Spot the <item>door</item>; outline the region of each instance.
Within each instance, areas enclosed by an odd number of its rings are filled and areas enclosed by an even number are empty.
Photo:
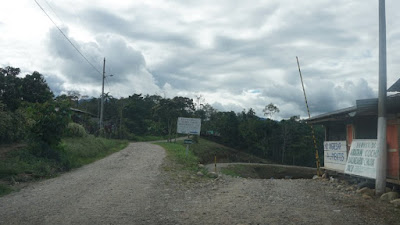
[[[398,138],[398,125],[396,124],[387,124],[387,177],[397,179],[399,179],[399,157]]]
[[[347,152],[348,154],[351,146],[352,140],[353,142],[354,133],[354,129],[352,124],[348,124],[346,127],[346,131],[347,135],[346,134],[347,144]]]

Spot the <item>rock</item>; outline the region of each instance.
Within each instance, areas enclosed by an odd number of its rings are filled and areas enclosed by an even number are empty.
[[[355,189],[355,187],[353,186],[349,186],[351,187],[348,187],[344,190],[347,191],[354,191]]]
[[[312,180],[320,179],[322,178],[317,175],[314,175],[312,179],[314,179]]]
[[[388,192],[383,194],[382,194],[380,198],[381,201],[390,202],[398,198],[399,196],[400,195],[396,192]]]
[[[204,176],[204,175],[200,170],[198,173],[197,171],[197,176]]]
[[[340,189],[344,186],[340,185],[339,185],[335,188]]]
[[[365,194],[362,195],[363,198],[368,200],[373,198],[372,197],[372,196]]]
[[[336,179],[331,176],[330,178],[329,176],[329,179],[331,183],[336,182],[337,182],[337,179]]]
[[[209,174],[208,172],[208,177],[213,178],[217,178],[218,176],[218,174],[214,172],[210,172]]]
[[[393,204],[394,204],[395,207],[400,208],[400,199],[396,199],[389,202]]]
[[[373,188],[374,186],[374,184],[373,183],[368,181],[363,181],[365,182],[361,182],[357,184],[357,188],[360,189],[365,188],[363,187]]]
[[[204,168],[204,165],[202,164],[198,164],[199,169],[200,168]]]
[[[329,175],[325,172],[321,177],[321,178],[326,179],[328,176]]]
[[[365,187],[363,188],[356,191],[356,192],[363,195],[368,195],[372,197],[372,195],[373,197],[375,193],[374,189],[371,189],[367,187]]]

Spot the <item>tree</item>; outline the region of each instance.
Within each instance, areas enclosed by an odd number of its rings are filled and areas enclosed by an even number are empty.
[[[0,68],[0,101],[2,101],[5,105],[8,110],[14,111],[20,106],[22,94],[22,89],[21,85],[22,83],[21,78],[20,78],[16,76],[20,74],[20,70],[21,69],[8,66],[4,68]]]
[[[46,82],[44,78],[40,73],[35,71],[32,75],[27,74],[23,79],[22,82],[22,99],[25,101],[33,103],[43,103],[52,99],[54,96]]]
[[[265,116],[268,116],[271,120],[272,116],[276,113],[279,113],[280,111],[278,107],[272,103],[271,103],[266,106],[265,107],[263,110]]]

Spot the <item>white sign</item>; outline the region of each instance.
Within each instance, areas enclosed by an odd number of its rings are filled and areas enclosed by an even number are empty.
[[[190,118],[178,117],[177,126],[177,133],[185,134],[189,134],[200,135],[201,125],[201,119],[199,118]]]
[[[347,156],[346,141],[325,141],[324,144],[324,167],[328,169],[332,169],[340,172],[344,172],[346,164],[347,158]]]
[[[376,161],[378,156],[377,141],[376,139],[361,140],[357,140],[357,139],[352,142],[346,165],[345,172],[346,174],[350,174],[357,175],[374,179],[376,179]]]

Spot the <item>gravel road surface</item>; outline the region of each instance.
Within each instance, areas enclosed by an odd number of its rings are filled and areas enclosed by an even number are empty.
[[[336,224],[400,224],[400,212],[388,203],[381,202],[377,199],[364,199],[346,184],[327,180],[316,180],[298,179],[294,180],[274,179],[269,180],[236,178],[222,175],[216,179],[202,178],[191,172],[171,169],[172,162],[165,157],[165,152],[161,147],[148,143],[132,143],[125,149],[102,160],[52,179],[32,184],[18,192],[0,198],[0,224],[197,224]]]
[[[151,187],[155,185],[157,176],[160,172],[160,166],[165,155],[165,151],[159,146],[146,143],[135,143],[130,145],[125,149],[106,158],[55,178],[36,183],[16,193],[0,198],[0,224],[138,224],[139,215],[144,215],[149,202]]]

